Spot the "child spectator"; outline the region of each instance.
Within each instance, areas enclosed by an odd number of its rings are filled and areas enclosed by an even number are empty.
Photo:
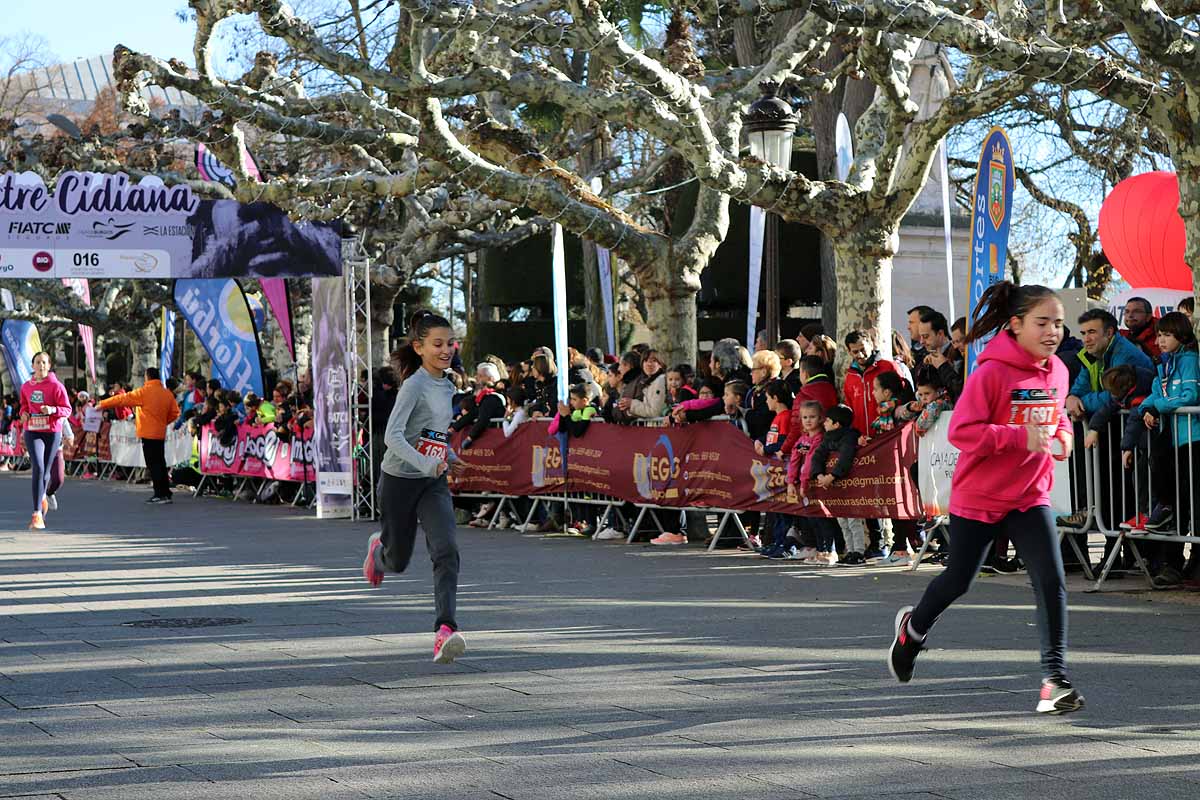
[[[738,380],[732,380],[725,383],[723,398],[725,413],[729,418],[730,422],[744,432],[748,432],[745,418],[744,401],[749,389],[746,383]]]
[[[526,405],[527,398],[523,387],[519,385],[514,385],[507,390],[506,397],[507,405],[502,429],[506,438],[510,437],[515,433],[518,426],[527,421],[529,417]]]
[[[558,406],[558,413],[548,426],[548,434],[552,436],[562,432],[571,438],[576,438],[584,435],[591,421],[599,411],[591,404],[590,391],[586,383],[578,383],[569,389],[569,404],[560,402]],[[587,504],[573,504],[568,507],[572,522],[567,526],[567,532],[580,537],[591,538],[597,531],[595,519],[595,507]],[[685,536],[682,543],[686,543]]]
[[[698,391],[696,399],[679,402],[672,411],[672,418],[678,424],[685,424],[711,418],[714,410],[721,410],[724,405],[722,398],[723,388],[720,380],[709,378],[703,382]]]
[[[505,405],[503,396],[497,393],[493,386],[499,379],[499,370],[494,364],[485,361],[477,365],[475,393],[465,398],[460,416],[451,424],[451,431],[468,430],[461,444],[461,449],[467,449],[489,426],[492,420],[505,416]]]
[[[680,403],[698,398],[698,393],[690,384],[693,372],[692,367],[685,363],[674,366],[667,374],[668,414]]]
[[[791,420],[792,394],[785,381],[776,379],[767,384],[765,392],[769,409],[775,415],[764,438],[755,441],[755,450],[758,455],[772,457],[779,453],[786,442]],[[783,558],[792,553],[792,546],[787,543],[787,533],[793,523],[791,515],[772,513],[767,514],[766,530],[772,534],[772,543],[761,552],[765,557],[775,559]],[[785,459],[791,453],[781,453]]]
[[[775,352],[780,362],[780,372],[779,377],[787,383],[794,396],[798,394],[802,384],[799,369],[799,362],[803,356],[799,343],[794,339],[782,339],[775,345]]]
[[[217,414],[214,420],[215,432],[219,439],[220,443],[223,447],[231,447],[237,445],[239,420],[227,396],[221,395],[218,405]]]
[[[1139,408],[1151,393],[1154,380],[1153,373],[1129,364],[1108,368],[1101,376],[1102,387],[1110,394],[1110,399],[1089,418],[1088,429],[1084,442],[1085,447],[1089,449],[1097,446],[1113,415],[1121,410],[1133,410]],[[1145,427],[1143,420],[1135,413],[1130,415],[1120,449],[1133,451],[1138,445]]]
[[[867,439],[895,430],[903,421],[898,419],[897,413],[902,404],[907,404],[914,399],[911,391],[897,372],[883,372],[876,375],[872,383],[873,397],[877,405],[876,417],[870,422],[870,436],[860,441],[860,445],[865,444]]]
[[[933,427],[941,413],[952,408],[952,404],[946,388],[943,384],[939,370],[929,365],[919,368],[916,378],[916,398],[898,408],[896,415],[899,422],[915,421],[914,428],[918,437],[923,437]]]
[[[824,423],[825,432],[820,443],[813,452],[811,457],[812,463],[811,476],[816,489],[822,490],[830,488],[835,480],[849,476],[857,450],[860,433],[852,427],[854,412],[848,406],[839,404],[828,411]],[[846,552],[842,564],[865,564],[865,531],[858,519],[847,525],[846,540]],[[828,459],[836,453],[837,459],[833,468],[827,466]]]
[[[788,460],[787,482],[790,494],[794,493],[800,502],[807,504],[812,468],[812,457],[824,436],[825,410],[819,402],[809,400],[798,405],[800,431]],[[801,534],[801,547],[790,557],[814,565],[832,565],[837,563],[837,553],[833,545],[839,528],[835,519],[824,517],[797,517],[796,522]]]
[[[1151,447],[1151,489],[1154,505],[1144,529],[1155,532],[1177,531],[1185,535],[1189,533],[1191,515],[1194,511],[1193,484],[1199,474],[1200,462],[1194,442],[1200,441],[1200,425],[1193,419],[1174,415],[1178,408],[1196,405],[1200,398],[1200,370],[1197,353],[1197,340],[1186,314],[1177,311],[1166,314],[1158,321],[1156,343],[1161,355],[1151,394],[1137,410],[1147,430],[1157,432]],[[1154,588],[1168,588],[1182,583],[1183,544],[1160,544],[1149,560],[1159,568],[1151,581]],[[1132,467],[1132,451],[1124,451],[1123,460],[1127,469]]]

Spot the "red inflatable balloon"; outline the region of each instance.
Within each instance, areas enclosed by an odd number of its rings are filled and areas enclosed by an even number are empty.
[[[1119,183],[1103,202],[1099,217],[1099,234],[1103,250],[1117,271],[1133,288],[1157,287],[1190,291],[1192,287],[1192,273],[1184,259],[1186,235],[1183,222],[1178,212],[1179,192],[1177,174],[1159,171],[1133,176]]]

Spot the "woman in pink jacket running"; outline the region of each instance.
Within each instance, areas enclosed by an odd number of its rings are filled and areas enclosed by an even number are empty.
[[[72,410],[66,389],[50,371],[50,358],[47,352],[38,352],[32,360],[33,377],[22,385],[20,395],[20,417],[24,430],[24,443],[30,460],[33,486],[33,511],[30,530],[44,529],[44,515],[49,508],[46,493],[52,467],[56,461],[61,443],[61,426]]]
[[[1068,458],[1073,444],[1070,423],[1062,408],[1068,392],[1068,368],[1054,355],[1063,337],[1063,305],[1052,289],[1001,282],[990,287],[980,299],[967,339],[969,344],[991,336],[954,410],[948,437],[960,453],[953,478],[950,506],[950,561],[945,571],[930,583],[917,607],[902,607],[895,618],[895,638],[888,658],[890,672],[901,682],[908,682],[927,635],[942,613],[969,589],[997,535],[1006,535],[1017,547],[1027,567],[1037,602],[1037,621],[1041,640],[1043,680],[1037,712],[1058,714],[1079,710],[1085,701],[1066,678],[1067,600],[1060,546],[1049,502],[1054,460]]]

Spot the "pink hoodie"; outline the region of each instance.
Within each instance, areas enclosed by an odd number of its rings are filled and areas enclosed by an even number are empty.
[[[796,443],[790,454],[787,472],[787,480],[789,484],[803,485],[808,481],[811,474],[812,456],[823,439],[824,430],[821,430],[813,434],[803,433],[796,439]]]
[[[984,522],[996,522],[1013,510],[1023,511],[1048,504],[1053,478],[1053,456],[1045,453],[1031,453],[1027,448],[1026,423],[1041,423],[1053,431],[1072,430],[1062,407],[1068,392],[1068,370],[1055,355],[1041,363],[1018,344],[1010,332],[1002,331],[986,346],[955,407],[948,435],[950,443],[961,451],[954,474],[950,510],[952,514]]]
[[[60,431],[62,421],[72,413],[71,405],[66,389],[52,372],[42,381],[29,380],[22,385],[20,395],[20,411],[35,416],[47,416],[49,426],[43,430],[50,432]],[[52,406],[52,411],[47,415],[42,406]],[[27,429],[34,430],[31,424]]]

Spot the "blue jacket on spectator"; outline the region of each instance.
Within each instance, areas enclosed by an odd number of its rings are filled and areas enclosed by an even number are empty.
[[[1106,406],[1111,402],[1111,395],[1101,387],[1101,377],[1108,368],[1129,364],[1136,369],[1154,370],[1154,365],[1150,359],[1137,345],[1117,333],[1112,339],[1105,353],[1098,360],[1083,350],[1078,352],[1077,357],[1084,367],[1076,377],[1069,394],[1079,397],[1089,417]]]
[[[1178,408],[1197,405],[1200,401],[1200,360],[1196,350],[1181,350],[1171,354],[1163,352],[1151,393],[1139,409],[1139,416],[1150,413],[1160,417],[1175,412]],[[1177,446],[1187,445],[1189,441],[1200,441],[1200,415],[1190,421],[1180,418],[1174,420],[1174,441]]]

